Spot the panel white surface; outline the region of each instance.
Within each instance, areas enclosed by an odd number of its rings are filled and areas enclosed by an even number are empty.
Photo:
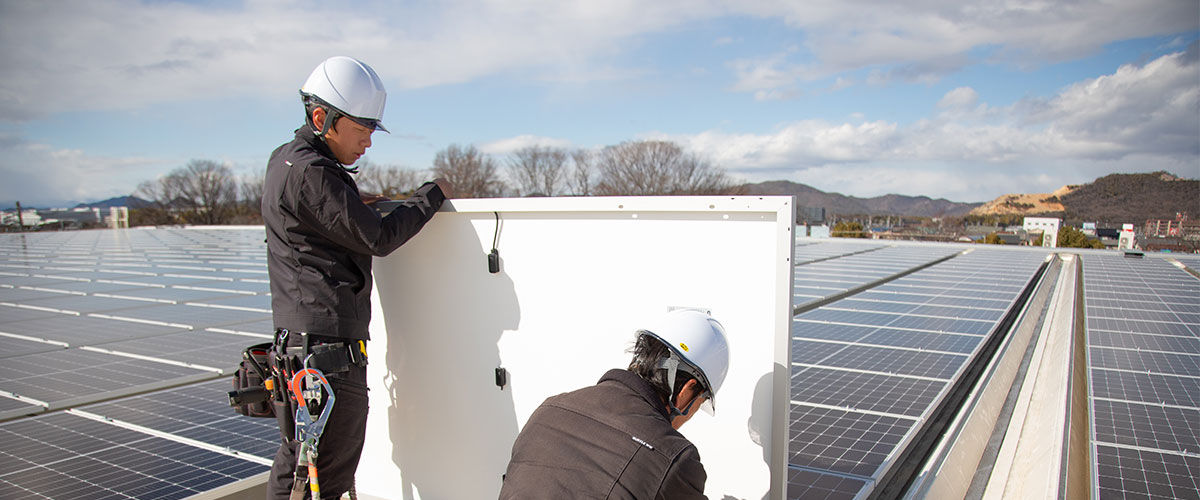
[[[640,197],[453,200],[420,233],[391,256],[376,259],[368,375],[371,401],[367,441],[357,474],[358,490],[371,498],[422,499],[496,498],[514,439],[529,415],[546,397],[595,384],[607,369],[627,367],[635,330],[672,306],[706,307],[726,327],[731,343],[731,370],[718,396],[716,417],[701,412],[680,430],[697,445],[709,477],[705,493],[711,498],[782,498],[785,481],[794,206],[790,197]],[[486,255],[492,247],[499,212],[501,273],[489,274]],[[495,368],[503,366],[508,371],[508,385],[502,390],[495,385]]]

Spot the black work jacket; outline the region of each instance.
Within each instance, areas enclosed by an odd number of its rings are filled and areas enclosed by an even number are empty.
[[[369,338],[372,257],[389,254],[415,235],[440,207],[445,198],[439,187],[433,183],[424,184],[401,206],[385,217],[361,201],[358,189],[353,179],[337,161],[324,141],[316,137],[309,127],[302,127],[296,131],[294,140],[277,148],[269,159],[263,190],[262,213],[266,228],[269,275],[274,326],[300,332],[362,340]]]
[[[609,370],[596,385],[549,398],[533,412],[515,441],[499,499],[702,499],[707,476],[696,448],[689,440],[671,427],[665,405],[646,381],[626,370]]]

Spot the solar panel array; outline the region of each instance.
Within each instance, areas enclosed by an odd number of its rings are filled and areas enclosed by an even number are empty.
[[[1092,426],[1091,440],[1093,492],[1095,498],[1200,499],[1200,303],[1200,280],[1162,259],[1085,255],[1083,259],[1084,288]]]
[[[802,306],[930,263],[957,253],[962,249],[949,246],[890,246],[840,243],[829,245],[823,252],[809,247],[819,247],[823,245],[813,245],[797,248],[796,265],[794,272],[793,306]]]
[[[274,420],[240,417],[228,407],[224,393],[230,389],[229,378],[245,346],[270,339],[270,306],[262,228],[223,228],[61,232],[0,235],[0,422],[0,490],[25,498],[182,498],[265,473],[280,439]]]
[[[979,249],[797,315],[793,325],[788,498],[846,499],[861,498],[871,492],[896,461],[1030,281],[1046,258],[1047,252]],[[892,275],[954,252],[954,247],[899,247],[900,255],[885,257]],[[884,255],[885,249],[846,258]]]
[[[262,228],[97,231],[0,235],[0,486],[0,490],[31,498],[181,498],[265,473],[280,438],[273,420],[238,417],[224,403],[229,374],[244,347],[271,337],[269,296]],[[793,326],[788,498],[852,499],[868,496],[892,467],[1043,262],[1046,252],[980,249],[958,256],[963,246],[886,244],[868,241],[800,239],[796,251],[794,304],[812,304],[851,291],[856,293],[797,315]],[[1200,445],[1200,281],[1159,258],[1133,259],[1087,254],[1084,267],[1096,494],[1101,498],[1200,498]]]

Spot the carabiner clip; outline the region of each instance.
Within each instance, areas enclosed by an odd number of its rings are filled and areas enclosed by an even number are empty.
[[[295,417],[296,426],[295,431],[297,441],[305,441],[311,438],[314,445],[319,440],[332,409],[336,398],[331,386],[325,376],[318,369],[306,367],[296,373],[289,383],[289,387],[298,406]],[[305,393],[311,393],[315,391],[319,395],[323,391],[328,397],[319,416],[314,420],[307,404]],[[316,387],[309,387],[312,379],[320,384]]]

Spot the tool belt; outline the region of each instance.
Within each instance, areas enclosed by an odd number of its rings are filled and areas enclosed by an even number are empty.
[[[314,340],[305,334],[281,329],[276,331],[274,342],[253,345],[244,349],[241,363],[233,378],[234,390],[229,392],[229,403],[237,413],[251,417],[276,418],[280,425],[281,436],[285,441],[294,440],[294,419],[296,404],[289,390],[289,382],[294,374],[306,367],[315,368],[331,378],[348,371],[351,365],[365,367],[367,363],[365,342],[358,340],[348,340],[344,342],[326,342],[309,345]],[[301,335],[299,346],[288,346],[288,338],[293,335]]]

